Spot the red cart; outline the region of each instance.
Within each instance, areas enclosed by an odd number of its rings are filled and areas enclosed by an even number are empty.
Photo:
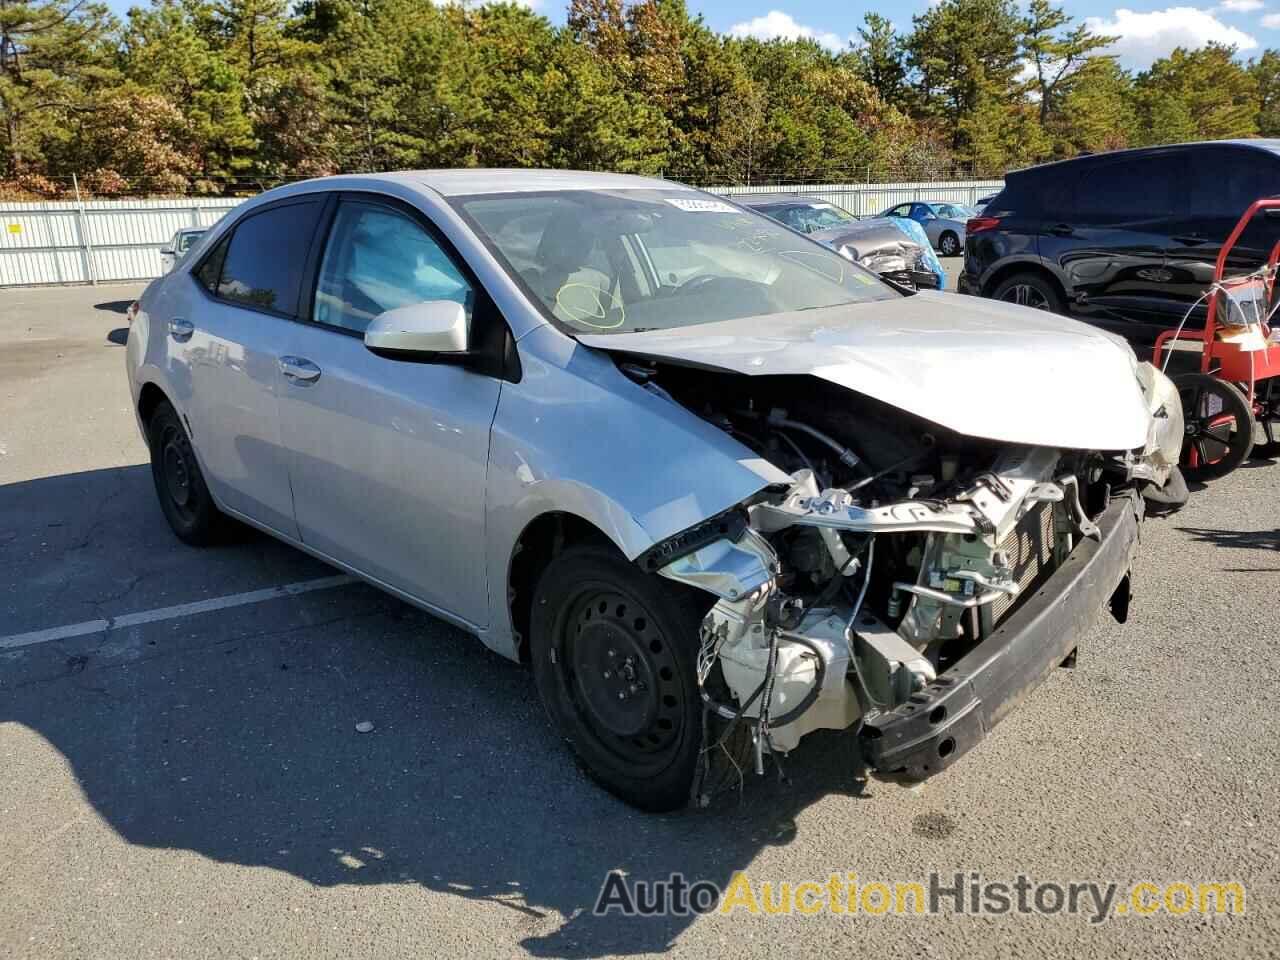
[[[1280,241],[1273,247],[1264,267],[1244,277],[1225,278],[1228,256],[1253,217],[1260,211],[1280,209],[1280,197],[1256,200],[1243,214],[1219,253],[1208,297],[1206,325],[1203,330],[1169,330],[1157,337],[1152,360],[1161,368],[1162,355],[1171,340],[1201,341],[1200,370],[1173,377],[1183,401],[1186,430],[1181,469],[1194,478],[1226,475],[1252,453],[1256,424],[1262,424],[1270,448],[1276,448],[1275,425],[1280,419],[1280,328],[1269,323],[1275,310],[1277,266],[1280,261]],[[1238,301],[1246,295],[1253,315]]]

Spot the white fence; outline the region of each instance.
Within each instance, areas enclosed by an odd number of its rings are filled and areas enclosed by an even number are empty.
[[[179,200],[137,200],[0,204],[0,287],[54,284],[75,284],[149,279],[160,275],[160,250],[180,227],[209,227],[241,201],[234,199],[187,198]],[[819,184],[753,187],[729,186],[707,188],[723,195],[774,193],[801,194],[834,203],[859,216],[872,215],[898,203],[912,200],[947,201],[968,204],[1003,187],[1001,180],[875,184]]]
[[[179,228],[211,225],[239,202],[233,199],[186,198],[179,200],[144,200],[25,203],[0,203],[0,286],[93,283],[107,281],[150,279],[161,274],[160,250]]]

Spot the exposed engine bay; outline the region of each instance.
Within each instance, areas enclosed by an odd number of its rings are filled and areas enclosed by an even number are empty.
[[[754,377],[629,358],[619,366],[632,379],[721,429],[792,477],[640,556],[641,566],[717,597],[702,625],[698,677],[706,709],[728,723],[748,723],[753,731],[758,773],[768,754],[785,754],[815,728],[843,729],[902,704],[982,642],[1030,594],[1037,590],[1085,538],[1100,538],[1095,521],[1116,494],[1164,482],[1180,451],[1182,412],[1172,385],[1153,369],[1140,375],[1156,424],[1145,450],[1103,452],[1020,446],[969,437],[813,376]]]

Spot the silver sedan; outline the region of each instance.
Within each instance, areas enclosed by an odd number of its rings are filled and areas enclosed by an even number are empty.
[[[814,729],[850,730],[874,770],[920,780],[951,764],[1070,652],[1098,609],[1127,583],[1145,491],[1167,482],[1182,445],[1177,391],[1122,344],[1096,329],[999,302],[903,291],[820,244],[728,201],[658,179],[567,172],[458,170],[328,178],[273,189],[230,213],[132,307],[126,369],[160,507],[177,537],[195,546],[215,542],[233,520],[251,525],[461,627],[503,656],[528,663],[551,720],[590,776],[634,805],[665,810],[704,799],[751,767],[762,772]]]
[[[877,216],[911,219],[921,224],[934,248],[944,256],[957,256],[963,251],[966,236],[965,229],[967,220],[977,215],[976,209],[959,204],[917,201],[908,203],[902,203],[887,209]]]

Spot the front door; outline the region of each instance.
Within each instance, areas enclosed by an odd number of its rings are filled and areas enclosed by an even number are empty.
[[[378,357],[366,349],[361,338],[370,321],[383,311],[422,301],[448,299],[463,303],[471,320],[477,293],[472,282],[419,212],[366,197],[339,202],[320,263],[309,322],[293,324],[287,351],[290,361],[281,400],[282,435],[289,450],[295,513],[302,541],[327,555],[470,624],[486,625],[488,605],[484,547],[485,487],[490,430],[502,382],[459,365],[415,362]]]

